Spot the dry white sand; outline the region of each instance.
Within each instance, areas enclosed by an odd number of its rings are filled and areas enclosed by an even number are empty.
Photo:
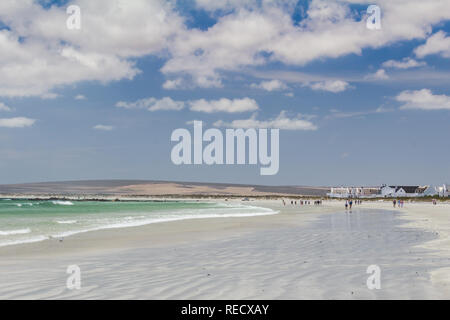
[[[390,203],[367,203],[354,207],[351,213],[343,210],[343,202],[332,201],[320,206],[281,206],[281,201],[256,201],[249,204],[273,208],[281,211],[279,215],[252,217],[188,220],[80,234],[67,238],[62,242],[55,240],[0,248],[0,298],[6,299],[267,299],[413,299],[450,298],[449,282],[450,268],[450,205],[408,204],[402,209],[393,209]],[[67,267],[75,264],[81,268],[81,290],[66,289]],[[369,290],[366,285],[368,266],[374,264],[381,268],[381,289]]]

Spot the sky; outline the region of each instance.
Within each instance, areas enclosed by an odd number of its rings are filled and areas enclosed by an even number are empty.
[[[1,0],[0,5],[0,184],[13,183],[91,179],[143,179],[277,185],[376,185],[385,184],[438,185],[450,182],[450,0],[347,1],[209,0],[132,0],[19,1]],[[226,128],[265,128],[280,129],[279,171],[276,175],[262,176],[258,165],[174,165],[170,156],[175,143],[170,140],[172,132],[179,127],[193,131],[192,120],[202,121],[204,129],[217,128],[224,132]],[[379,5],[381,29],[367,28],[367,7],[372,4]],[[73,11],[66,12],[72,4],[80,9],[80,29],[76,28]]]

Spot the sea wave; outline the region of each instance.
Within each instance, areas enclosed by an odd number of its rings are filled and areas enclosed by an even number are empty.
[[[3,242],[0,242],[0,247],[5,246],[23,244],[28,243],[39,242],[44,240],[48,240],[49,238],[45,236],[39,236],[35,237],[27,239],[15,240],[11,240]]]
[[[12,245],[16,244],[41,241],[54,238],[62,238],[81,233],[109,229],[124,228],[141,226],[151,224],[175,221],[194,219],[225,218],[233,218],[268,215],[278,214],[280,212],[267,208],[245,205],[240,205],[233,207],[223,206],[219,206],[211,208],[183,209],[168,212],[164,210],[158,213],[153,211],[153,216],[140,215],[136,216],[127,216],[114,219],[101,220],[96,221],[96,225],[92,225],[72,230],[60,230],[59,232],[47,233],[25,239],[12,239],[8,241],[1,241],[0,246]],[[29,233],[32,230],[28,229],[0,231],[0,235],[8,235]],[[63,219],[59,220],[54,220],[54,223],[65,225],[71,225],[76,224],[79,220],[66,220]],[[69,201],[53,201],[58,204],[69,205]]]
[[[70,201],[66,201],[56,200],[57,201],[53,201],[51,202],[55,205],[74,205],[74,203]]]
[[[0,235],[4,236],[9,235],[22,234],[26,234],[31,232],[32,231],[28,228],[24,229],[20,229],[12,230],[0,231]]]
[[[73,224],[79,222],[76,220],[61,220],[59,221],[55,221],[59,224]]]
[[[174,211],[169,214],[183,213],[183,215],[175,216],[161,217],[157,218],[153,217],[145,219],[133,220],[129,219],[130,217],[123,218],[123,220],[91,228],[88,228],[80,230],[72,230],[54,235],[54,237],[59,238],[66,237],[77,234],[82,233],[102,230],[135,227],[158,223],[178,221],[184,220],[197,219],[220,218],[233,218],[257,216],[270,215],[278,214],[280,212],[267,208],[252,206],[242,206],[244,207],[254,209],[258,209],[258,211],[245,213],[240,212],[230,213],[222,213],[198,214],[198,209],[194,210],[185,210]],[[211,212],[211,208],[207,210]],[[191,214],[184,214],[188,212]]]

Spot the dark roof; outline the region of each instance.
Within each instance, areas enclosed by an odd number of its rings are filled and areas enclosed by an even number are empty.
[[[398,190],[402,189],[407,193],[417,193],[419,190],[419,186],[391,186],[389,187],[395,189],[395,192],[399,191]]]

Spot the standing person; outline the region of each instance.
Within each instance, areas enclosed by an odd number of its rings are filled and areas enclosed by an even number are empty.
[[[352,208],[353,202],[354,201],[350,200],[349,205],[350,211]]]
[[[345,208],[347,211],[348,207],[348,200],[346,200],[345,204]]]
[[[393,206],[395,209],[396,205],[397,202],[395,198],[393,201]]]

